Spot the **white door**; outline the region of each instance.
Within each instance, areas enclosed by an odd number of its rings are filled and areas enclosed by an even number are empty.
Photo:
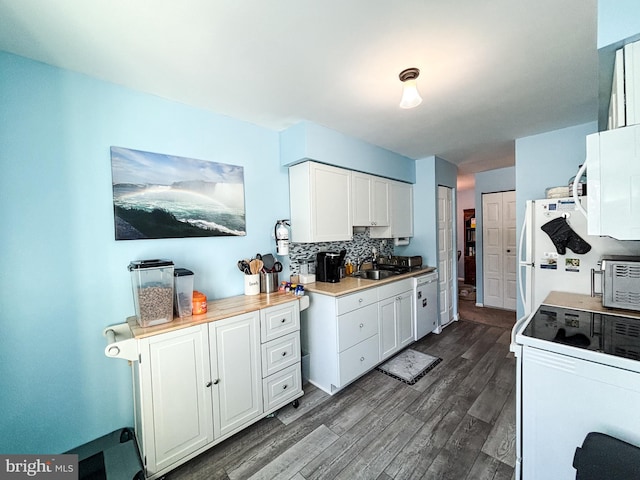
[[[211,407],[211,390],[207,388],[210,375],[208,357],[207,327],[195,326],[168,333],[149,337],[147,348],[143,345],[140,365],[143,370],[143,389],[151,388],[151,396],[143,395],[143,402],[149,402],[144,405],[143,411],[152,411],[152,422],[145,422],[145,432],[142,432],[143,439],[151,441],[146,451],[147,463],[150,473],[156,472],[165,468],[213,441],[213,435]],[[146,427],[151,427],[153,431],[147,431]]]
[[[452,189],[448,187],[438,186],[438,260],[439,282],[440,318],[440,325],[444,326],[453,320],[454,279],[453,269],[454,261],[453,214]]]
[[[516,310],[517,306],[517,261],[516,252],[517,248],[516,229],[516,200],[515,191],[503,192],[503,222],[504,268],[505,287],[504,294],[504,309]]]
[[[214,405],[214,429],[216,438],[234,431],[261,414],[263,410],[259,314],[255,312],[216,322],[210,322],[210,349],[214,395],[214,401],[218,399],[218,405]]]
[[[483,302],[485,306],[516,310],[516,250],[515,191],[510,191],[487,194],[483,194],[482,208],[483,236],[483,283],[484,295]]]
[[[397,304],[399,347],[402,348],[412,343],[414,339],[413,321],[415,304],[413,290],[401,294],[398,298]]]
[[[398,324],[396,320],[396,302],[395,297],[391,297],[380,302],[379,305],[380,332],[380,360],[383,360],[389,357],[399,349],[398,341],[399,337],[398,328]]]

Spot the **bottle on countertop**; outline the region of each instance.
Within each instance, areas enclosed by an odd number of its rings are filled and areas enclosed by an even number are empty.
[[[353,274],[353,264],[352,264],[350,259],[347,259],[345,266],[345,272],[346,276],[349,276]]]

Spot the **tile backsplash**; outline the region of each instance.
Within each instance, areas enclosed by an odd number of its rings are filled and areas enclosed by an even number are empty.
[[[301,262],[310,258],[315,259],[316,253],[323,251],[332,251],[339,252],[344,248],[347,252],[345,259],[350,259],[354,265],[358,258],[363,259],[371,256],[373,247],[377,250],[377,255],[394,255],[393,243],[392,239],[369,238],[369,229],[365,228],[364,232],[354,232],[352,241],[309,243],[290,243],[289,248],[290,268],[292,276],[299,273],[299,267]]]

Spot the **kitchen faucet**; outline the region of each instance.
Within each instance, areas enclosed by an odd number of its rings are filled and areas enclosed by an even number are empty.
[[[374,259],[371,257],[366,257],[361,260],[360,259],[358,256],[356,263],[356,272],[360,272],[363,264],[368,261],[372,261],[373,263]]]

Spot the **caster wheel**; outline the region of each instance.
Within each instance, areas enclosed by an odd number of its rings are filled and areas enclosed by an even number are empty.
[[[297,409],[299,407],[299,403],[298,399],[297,399],[293,401],[292,406]]]

